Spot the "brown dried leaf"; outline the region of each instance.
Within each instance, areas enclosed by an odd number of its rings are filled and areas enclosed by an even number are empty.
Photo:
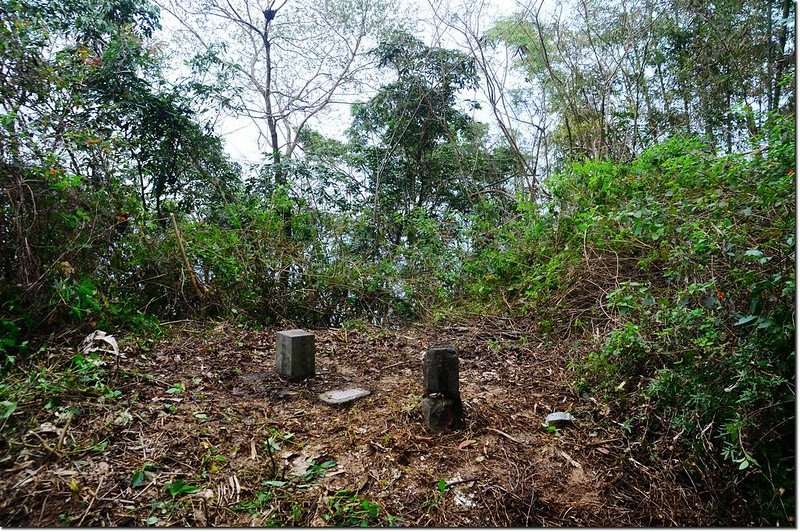
[[[470,444],[476,443],[476,440],[470,439],[469,439],[462,441],[458,446],[459,450],[463,450],[467,448]]]

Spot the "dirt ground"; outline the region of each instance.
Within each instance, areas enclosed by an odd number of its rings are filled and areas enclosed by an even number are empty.
[[[147,349],[122,341],[119,368],[110,382],[123,393],[113,400],[68,395],[61,403],[72,411],[68,417],[33,401],[19,405],[10,419],[24,427],[0,446],[7,455],[0,463],[0,524],[8,526],[320,526],[362,524],[374,526],[706,526],[714,523],[699,494],[669,466],[643,460],[646,450],[630,439],[607,405],[575,392],[568,367],[568,344],[544,343],[526,326],[506,320],[484,318],[480,322],[413,326],[397,330],[373,328],[316,330],[316,376],[301,382],[282,381],[275,372],[275,328],[257,331],[226,324],[185,324]],[[418,406],[422,393],[422,360],[426,347],[447,342],[455,345],[460,355],[460,383],[467,425],[463,430],[435,435],[427,432]],[[370,395],[340,408],[319,401],[319,393],[352,385],[371,390]],[[557,410],[573,414],[575,425],[552,432],[541,427],[546,415]]]

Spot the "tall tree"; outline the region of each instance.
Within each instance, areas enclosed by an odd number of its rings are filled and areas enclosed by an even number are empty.
[[[403,31],[396,31],[375,49],[378,65],[392,72],[394,79],[381,87],[376,95],[367,102],[354,106],[350,148],[367,177],[372,197],[372,212],[376,227],[382,227],[396,246],[403,238],[412,239],[411,220],[416,211],[435,218],[446,211],[468,211],[475,194],[497,192],[513,176],[513,156],[506,150],[492,152],[484,146],[486,129],[457,106],[457,94],[462,89],[475,87],[478,77],[475,62],[470,56],[454,50],[427,46],[417,38]]]
[[[0,46],[3,51],[0,70],[0,184],[5,192],[0,198],[0,262],[4,275],[4,288],[14,291],[19,287],[31,298],[48,282],[48,275],[64,261],[91,271],[107,263],[107,252],[119,241],[124,223],[130,210],[147,211],[171,198],[189,212],[221,192],[237,174],[222,152],[220,142],[204,130],[178,90],[159,76],[159,64],[147,40],[158,25],[157,8],[146,0],[121,0],[97,4],[81,1],[42,4],[25,0],[0,0]],[[138,197],[140,208],[130,200]]]
[[[214,51],[225,64],[233,65],[229,91],[225,98],[228,109],[235,116],[248,118],[260,132],[259,136],[275,169],[276,182],[286,184],[280,165],[282,158],[291,158],[297,148],[298,136],[307,125],[327,110],[331,104],[346,102],[371,64],[366,54],[370,39],[376,38],[390,22],[387,13],[393,12],[393,0],[330,0],[322,2],[307,0],[266,0],[258,3],[248,0],[198,0],[187,2],[160,0],[163,8],[177,17],[191,40],[206,50]]]
[[[488,38],[487,33],[493,23],[490,17],[490,10],[485,1],[466,4],[459,12],[451,12],[444,9],[435,11],[436,18],[457,36],[464,49],[474,60],[481,78],[480,87],[506,145],[515,158],[516,187],[518,191],[528,194],[533,200],[540,191],[539,186],[542,176],[546,174],[548,165],[546,128],[548,119],[547,109],[537,94],[524,90],[519,83],[522,78],[513,72],[512,64],[516,51],[498,39]]]
[[[632,157],[648,145],[678,131],[700,133],[728,151],[744,145],[766,119],[768,109],[794,108],[790,98],[781,95],[786,75],[794,76],[789,22],[795,13],[793,1],[777,6],[763,0],[704,2],[689,0],[617,0],[609,3],[592,0],[566,0],[547,10],[542,0],[521,5],[517,14],[497,24],[489,35],[517,49],[517,63],[534,86],[543,88],[548,95],[549,110],[558,119],[549,133],[564,157]]]

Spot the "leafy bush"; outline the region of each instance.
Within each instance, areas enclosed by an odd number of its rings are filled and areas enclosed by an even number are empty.
[[[593,334],[605,331],[597,348],[573,363],[579,389],[598,395],[651,427],[654,419],[663,420],[663,426],[649,437],[671,433],[685,443],[687,467],[706,471],[716,464],[733,478],[753,511],[772,523],[792,515],[795,339],[794,309],[795,279],[794,133],[793,124],[776,117],[762,139],[754,139],[754,153],[718,155],[698,138],[677,137],[649,149],[630,164],[592,161],[573,165],[547,183],[554,199],[543,206],[520,205],[518,217],[498,229],[491,244],[481,249],[465,264],[466,297],[488,299],[491,306],[510,309],[508,301],[518,302],[517,312],[539,315],[542,324],[559,329],[591,322]],[[656,416],[640,417],[637,412],[654,412]]]

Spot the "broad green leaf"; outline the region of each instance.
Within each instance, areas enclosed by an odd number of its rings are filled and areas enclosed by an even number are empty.
[[[104,452],[108,447],[109,443],[107,439],[96,443],[85,450],[92,452]]]
[[[185,390],[184,386],[180,383],[176,383],[166,390],[166,393],[171,394],[179,394],[184,392]]]
[[[282,487],[289,483],[287,481],[267,480],[268,481],[263,481],[262,480],[261,485],[265,486],[276,487]]]
[[[182,480],[178,479],[171,483],[167,482],[164,486],[168,493],[174,498],[179,495],[184,494],[189,494],[196,493],[200,489],[196,486],[187,484]]]
[[[0,402],[0,420],[4,420],[10,417],[16,409],[17,403],[5,400]]]
[[[750,315],[740,318],[734,325],[738,326],[742,325],[746,325],[755,322],[758,318],[758,316]]]
[[[144,470],[141,470],[136,472],[133,476],[131,480],[131,487],[135,488],[140,486],[144,484],[144,480],[145,476],[144,474]]]

